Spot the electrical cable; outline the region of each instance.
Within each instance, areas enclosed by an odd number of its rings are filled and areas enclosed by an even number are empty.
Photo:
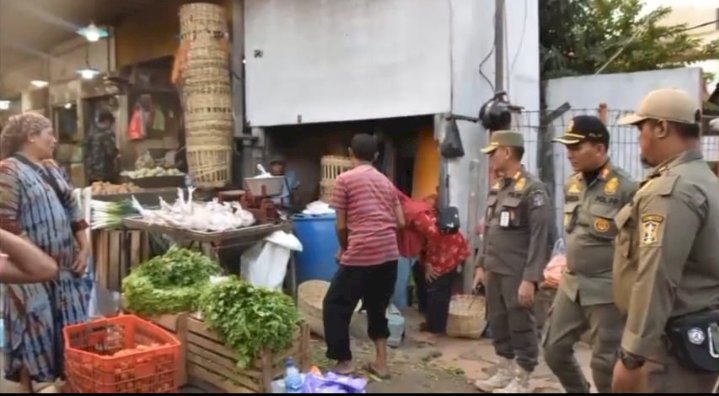
[[[511,75],[517,60],[520,52],[522,48],[525,35],[528,15],[528,8],[527,1],[529,0],[524,0],[524,10],[523,23],[520,37],[520,41],[516,52],[511,63],[510,68],[509,74]]]
[[[493,82],[484,74],[482,69],[484,65],[494,53],[496,47],[495,42],[496,37],[493,33],[492,47],[487,55],[483,59],[480,63],[479,68],[479,72],[480,76],[484,78],[484,80],[488,83],[492,90],[492,92],[495,92],[495,88]],[[492,31],[495,32],[494,26],[496,22],[492,17],[493,22],[492,25]]]

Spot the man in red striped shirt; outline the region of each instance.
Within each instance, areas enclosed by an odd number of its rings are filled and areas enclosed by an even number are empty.
[[[372,166],[378,155],[376,138],[365,133],[353,136],[350,151],[353,169],[340,175],[335,181],[332,199],[332,205],[336,211],[336,226],[340,247],[337,258],[340,265],[332,281],[323,303],[323,319],[328,358],[339,362],[333,372],[340,374],[348,374],[354,371],[350,346],[349,327],[354,310],[361,299],[367,312],[368,334],[376,345],[376,360],[364,369],[383,379],[390,378],[386,357],[386,343],[389,333],[386,311],[394,290],[399,254],[396,231],[404,226],[403,214],[394,184]]]

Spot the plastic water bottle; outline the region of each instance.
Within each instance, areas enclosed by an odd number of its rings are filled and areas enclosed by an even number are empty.
[[[299,371],[296,367],[292,358],[287,358],[285,365],[286,370],[284,379],[285,385],[285,393],[302,393],[303,381]]]

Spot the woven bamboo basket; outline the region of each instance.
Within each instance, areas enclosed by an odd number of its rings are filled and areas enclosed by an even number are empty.
[[[321,195],[320,199],[325,202],[330,202],[334,186],[335,179],[343,172],[351,168],[351,161],[349,157],[335,156],[325,156],[321,158],[321,176],[320,187]]]
[[[209,3],[190,3],[181,6],[179,10],[180,24],[180,32],[181,36],[186,36],[194,33],[217,32],[227,33],[228,29],[228,24],[225,9],[221,6]]]
[[[230,180],[231,176],[232,147],[228,145],[213,145],[195,146],[187,144],[187,160],[190,173],[198,186],[204,188],[220,188],[226,186]]]
[[[454,297],[451,301],[446,332],[448,336],[453,337],[462,338],[477,339],[481,338],[486,326],[486,318],[485,314],[486,306],[485,300],[482,296],[468,295],[459,295]]]

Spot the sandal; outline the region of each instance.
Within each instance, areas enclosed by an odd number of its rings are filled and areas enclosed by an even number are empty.
[[[391,374],[389,373],[383,374],[377,371],[374,367],[372,363],[367,363],[363,368],[366,372],[380,379],[381,380],[387,380],[391,379]]]

